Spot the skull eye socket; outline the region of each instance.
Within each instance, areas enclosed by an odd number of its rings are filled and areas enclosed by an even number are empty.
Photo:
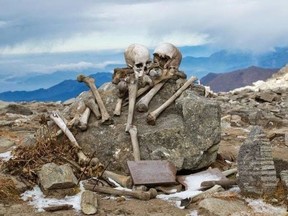
[[[136,68],[142,68],[143,67],[143,63],[137,63],[139,64],[135,64]]]

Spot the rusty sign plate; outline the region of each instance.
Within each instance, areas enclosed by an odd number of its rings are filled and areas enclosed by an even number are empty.
[[[152,185],[175,184],[176,182],[176,169],[175,165],[168,161],[162,160],[144,160],[142,161],[127,161],[128,166],[134,185]]]

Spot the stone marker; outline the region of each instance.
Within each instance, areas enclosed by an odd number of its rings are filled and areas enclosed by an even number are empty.
[[[277,184],[276,172],[272,155],[272,150],[271,145],[268,139],[260,126],[255,126],[251,131],[248,137],[245,141],[240,148],[237,160],[238,168],[238,174],[237,183],[240,188],[243,195],[247,196],[260,197],[264,195],[272,195],[275,191]]]
[[[43,165],[41,169],[38,174],[39,179],[41,185],[44,190],[61,189],[71,188],[77,185],[77,180],[74,174],[73,173],[72,168],[67,164],[61,165],[59,166],[54,163],[50,163]]]

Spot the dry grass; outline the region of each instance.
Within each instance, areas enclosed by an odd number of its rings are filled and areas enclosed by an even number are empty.
[[[37,183],[37,177],[36,173],[44,164],[53,162],[57,164],[63,164],[67,162],[63,160],[63,156],[64,157],[72,161],[77,161],[77,155],[75,150],[71,146],[68,139],[64,135],[56,136],[56,128],[54,131],[46,126],[42,126],[36,134],[36,143],[32,147],[20,146],[14,150],[14,157],[5,163],[4,164],[4,170],[10,174],[19,176],[25,179],[31,183]]]
[[[13,203],[17,203],[21,201],[20,198],[20,194],[18,190],[16,188],[12,180],[7,178],[1,178],[0,181],[0,203],[9,204]]]

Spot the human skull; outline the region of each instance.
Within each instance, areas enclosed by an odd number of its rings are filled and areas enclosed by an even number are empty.
[[[147,74],[148,70],[148,68],[151,62],[150,55],[148,48],[142,45],[138,44],[132,44],[125,50],[124,54],[125,60],[128,67],[133,68],[136,77],[140,78],[145,74]]]
[[[174,44],[167,43],[163,43],[158,46],[155,49],[153,53],[154,59],[153,57],[153,62],[159,65],[159,67],[163,68],[164,69],[173,69],[178,70],[181,63],[182,57],[182,55],[178,48],[173,45]]]

